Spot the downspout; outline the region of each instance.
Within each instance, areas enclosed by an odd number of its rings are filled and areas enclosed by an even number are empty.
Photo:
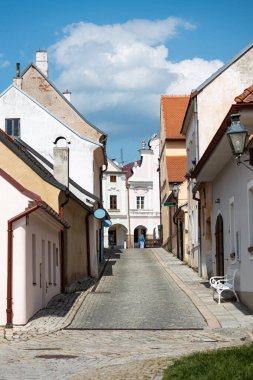
[[[61,258],[61,291],[63,292],[65,288],[65,245],[64,229],[61,229],[60,234],[60,238],[61,246],[60,244],[61,250],[60,254]],[[70,193],[68,187],[65,191],[66,200],[60,204],[60,214],[61,218],[64,218],[64,207],[69,201],[70,197]]]
[[[92,212],[88,212],[85,218],[86,224],[86,236],[87,254],[87,273],[89,277],[91,274],[90,256],[90,227],[89,218],[91,214],[92,216]]]
[[[159,219],[160,221],[160,225],[159,238],[160,242],[159,246],[162,246],[163,244],[163,234],[162,217],[162,211],[161,192],[161,175],[160,162],[160,158],[158,158],[159,168],[158,166],[159,178],[159,195],[160,193],[159,201],[160,215]]]
[[[41,204],[36,204],[36,205],[31,208],[30,208],[19,214],[8,220],[8,228],[7,232],[8,234],[7,257],[8,255],[7,262],[7,307],[6,311],[7,315],[7,319],[6,328],[12,328],[13,325],[12,320],[13,322],[12,316],[13,318],[12,301],[12,275],[13,253],[13,223],[25,217],[36,210],[41,207]]]
[[[201,248],[201,211],[201,199],[196,197],[196,192],[193,192],[193,200],[197,201],[198,203],[198,273],[201,278],[202,275],[202,265]]]
[[[130,186],[128,184],[127,186],[128,202],[128,217],[129,233],[129,248],[132,248],[131,230],[130,215],[130,199],[129,190]]]
[[[173,216],[173,221],[176,226],[176,233],[177,249],[177,257],[179,260],[179,241],[178,226],[178,221],[177,221],[175,216],[176,216],[178,209],[178,201],[177,199],[176,206],[176,210]]]
[[[196,136],[195,140],[196,148],[196,162],[200,161],[199,160],[199,127],[198,112],[197,101],[197,97],[195,97],[194,100],[194,110],[196,121]]]

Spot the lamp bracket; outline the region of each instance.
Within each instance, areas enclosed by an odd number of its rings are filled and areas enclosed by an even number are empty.
[[[253,169],[244,163],[246,162],[244,161],[248,162],[246,161],[250,161],[249,160],[241,161],[241,156],[237,156],[239,157],[236,157],[237,161],[237,165],[239,166],[242,165],[244,166],[248,169],[253,172]]]

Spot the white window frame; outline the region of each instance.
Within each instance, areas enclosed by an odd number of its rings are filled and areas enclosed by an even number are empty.
[[[56,286],[56,245],[57,244],[53,243],[53,285]]]
[[[5,130],[8,135],[12,137],[20,137],[20,118],[6,118],[5,121]],[[8,130],[7,125],[8,121],[12,121],[12,124],[11,129],[12,129],[11,133],[12,134],[8,133]],[[13,133],[15,132],[15,128],[14,123],[16,120],[18,124],[16,127],[18,128],[18,132],[17,134]]]
[[[51,255],[51,241],[48,241],[48,284],[51,285],[52,285],[52,270]]]
[[[143,210],[145,206],[145,197],[143,196],[136,196],[136,208],[139,210]]]

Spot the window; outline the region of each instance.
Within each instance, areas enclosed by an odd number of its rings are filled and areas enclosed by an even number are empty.
[[[52,242],[48,241],[48,282],[50,286],[52,284],[52,280],[51,276],[52,278],[51,267],[51,243]]]
[[[116,176],[112,175],[110,177],[110,182],[116,182]]]
[[[32,267],[33,281],[33,285],[36,285],[36,238],[35,234],[32,234]]]
[[[6,133],[12,137],[20,137],[20,119],[16,118],[12,118],[14,119],[5,119],[5,129]]]
[[[59,265],[59,253],[57,252],[59,252],[57,247],[56,250],[56,267],[60,266]]]
[[[110,209],[117,209],[117,196],[115,195],[110,195]]]
[[[138,196],[136,197],[137,205],[137,209],[144,209],[144,196]]]
[[[54,242],[53,245],[53,284],[56,285],[56,247]]]

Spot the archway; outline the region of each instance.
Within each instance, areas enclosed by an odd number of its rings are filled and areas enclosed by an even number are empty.
[[[217,218],[215,227],[216,245],[216,275],[219,276],[224,276],[224,250],[223,231],[223,219],[221,214],[219,214]]]
[[[146,240],[147,228],[145,226],[141,225],[137,226],[134,230],[134,246],[137,247],[138,247],[138,241],[140,236],[143,235],[144,235],[145,240]]]
[[[109,228],[108,235],[108,247],[113,248],[121,248],[119,249],[126,248],[127,246],[127,235],[128,231],[127,229],[124,225],[118,224],[114,224]]]

